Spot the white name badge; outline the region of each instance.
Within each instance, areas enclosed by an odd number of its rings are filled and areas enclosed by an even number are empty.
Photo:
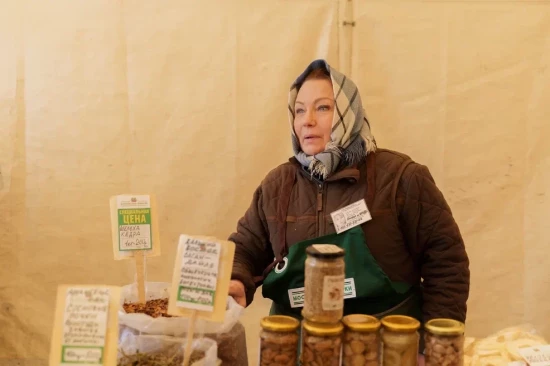
[[[339,234],[345,231],[354,227],[362,224],[372,219],[371,215],[367,207],[366,203],[364,199],[363,199],[331,213],[331,216],[337,233]]]
[[[288,292],[289,296],[290,304],[292,308],[298,308],[304,306],[304,288],[289,289]],[[356,291],[353,277],[344,280],[344,299],[352,298],[356,298]]]

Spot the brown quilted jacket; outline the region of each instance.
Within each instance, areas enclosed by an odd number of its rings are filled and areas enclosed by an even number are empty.
[[[311,177],[294,158],[270,172],[255,191],[251,205],[239,222],[236,230],[229,239],[237,244],[232,274],[232,279],[238,279],[245,285],[248,305],[252,302],[256,287],[260,285],[264,271],[269,270],[274,258],[284,256],[288,247],[299,242],[335,232],[330,213],[359,200],[365,198],[373,219],[362,225],[369,249],[381,267],[391,280],[407,282],[416,286],[422,282],[424,321],[438,317],[451,318],[465,322],[470,278],[469,261],[459,229],[442,194],[436,185],[427,167],[411,161],[407,156],[392,151],[380,149],[358,166],[343,168],[331,176],[322,184]]]

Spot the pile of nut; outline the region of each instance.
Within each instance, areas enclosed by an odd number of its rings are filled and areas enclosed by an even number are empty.
[[[302,357],[302,366],[339,366],[341,346],[341,337],[339,336],[327,337],[329,336],[321,337],[304,334],[304,338],[301,359]]]
[[[436,336],[426,333],[425,356],[426,366],[438,366],[442,365],[449,366],[461,366],[463,363],[463,347],[461,347],[463,340],[463,336]]]
[[[299,337],[297,333],[290,334],[286,334],[276,336],[264,337],[261,342],[261,349],[260,366],[272,366],[295,365],[298,351],[297,348],[298,339]]]
[[[343,353],[344,351],[343,364],[345,366],[379,366],[379,345],[378,334],[373,332],[368,333],[353,332],[349,331],[345,334]]]

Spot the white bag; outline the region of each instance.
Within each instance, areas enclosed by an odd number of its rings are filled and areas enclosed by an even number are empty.
[[[232,297],[228,297],[224,321],[220,323],[198,319],[195,324],[195,334],[212,339],[217,342],[218,356],[223,362],[223,366],[248,366],[248,360],[246,342],[246,336],[244,326],[238,321],[244,310]],[[137,287],[135,283],[122,287],[121,293],[121,303],[119,309],[119,317],[120,331],[130,331],[136,334],[159,335],[179,337],[185,337],[189,328],[189,319],[181,317],[162,317],[154,318],[148,315],[140,313],[125,313],[123,303],[134,303],[138,301]],[[146,282],[146,300],[169,298],[170,283],[156,282]]]
[[[184,336],[187,332],[189,325],[189,319],[180,317],[163,317],[153,318],[149,315],[138,313],[126,313],[123,308],[123,304],[131,302],[136,303],[138,300],[137,288],[136,283],[122,287],[121,294],[121,302],[119,310],[119,324],[134,329],[142,333],[153,335],[166,335],[178,337]],[[227,308],[223,323],[214,322],[198,319],[195,324],[195,333],[202,332],[205,334],[219,334],[229,332],[235,325],[245,310],[232,297],[228,297],[227,304]],[[170,283],[158,282],[146,282],[146,300],[168,298],[170,289]]]
[[[186,343],[186,338],[180,338],[164,336],[144,335],[136,335],[128,331],[122,333],[119,342],[119,352],[118,357],[119,361],[125,355],[132,355],[138,352],[145,354],[151,354],[167,352],[166,356],[172,356],[177,354],[182,358]],[[217,345],[215,341],[207,338],[193,339],[192,347],[192,351],[200,351],[204,353],[204,357],[199,360],[195,360],[189,365],[194,366],[214,366],[218,365],[217,352]]]

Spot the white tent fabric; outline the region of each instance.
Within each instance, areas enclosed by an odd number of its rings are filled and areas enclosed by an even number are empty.
[[[550,125],[547,120],[550,110],[550,3],[531,1],[368,1],[364,0],[232,1],[72,1],[4,0],[0,20],[0,279],[0,360],[24,360],[29,365],[46,365],[56,288],[59,283],[106,283],[120,286],[132,280],[131,263],[112,260],[108,197],[128,191],[156,193],[159,202],[162,256],[148,261],[149,280],[169,281],[179,233],[228,236],[249,203],[253,190],[266,173],[291,155],[286,109],[287,89],[295,77],[314,58],[325,58],[351,76],[360,87],[367,114],[379,145],[404,152],[429,167],[448,200],[461,227],[471,259],[472,287],[467,328],[470,335],[483,336],[503,327],[529,321],[550,338],[548,286],[550,275],[546,221],[550,214],[548,185],[550,181]],[[250,359],[254,362],[259,317],[267,312],[266,301],[259,301],[246,311]],[[355,27],[341,25],[353,19]]]

